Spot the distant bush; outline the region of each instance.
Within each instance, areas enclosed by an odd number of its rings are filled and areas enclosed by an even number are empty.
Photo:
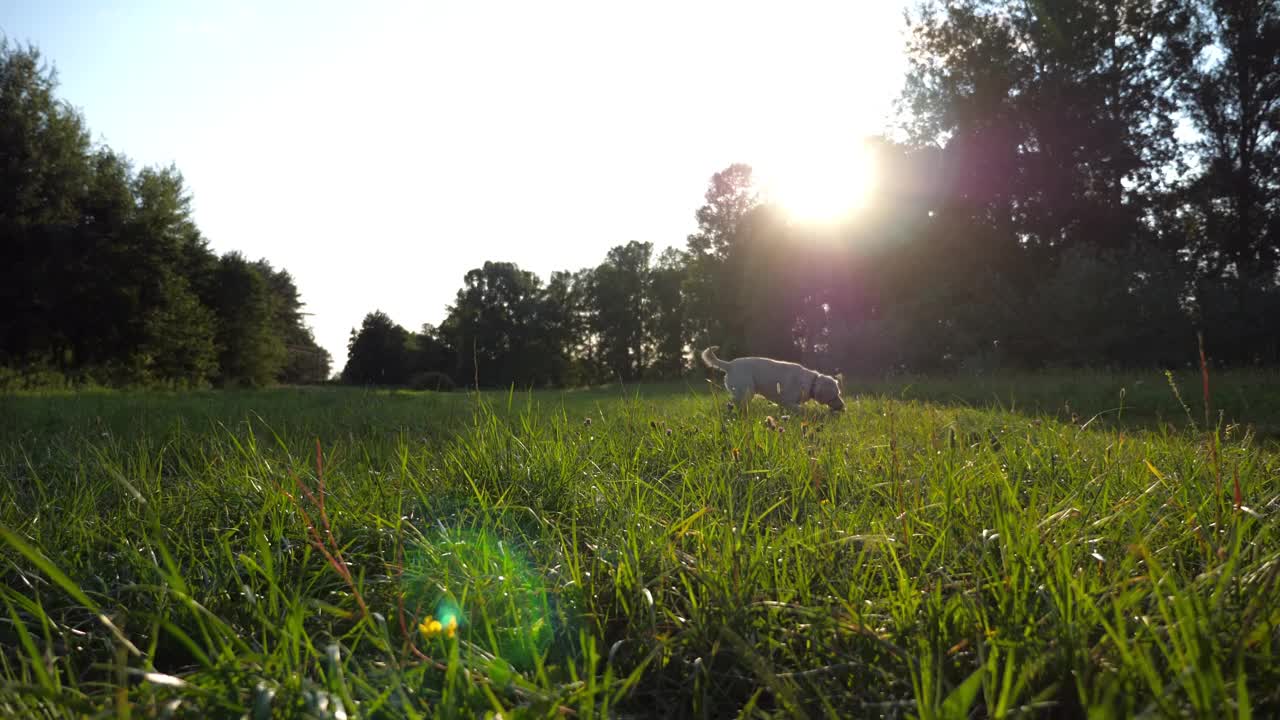
[[[447,392],[455,389],[455,384],[451,377],[445,373],[437,371],[419,372],[413,376],[410,381],[410,386],[415,390],[427,390]]]
[[[58,370],[41,366],[19,368],[0,366],[0,392],[12,392],[46,390],[63,390],[72,389],[76,383]]]
[[[127,390],[153,390],[180,391],[207,388],[209,383],[158,376],[137,362],[127,363],[114,363],[63,370],[41,361],[29,365],[16,367],[0,364],[0,393],[57,391],[84,391],[110,389]]]

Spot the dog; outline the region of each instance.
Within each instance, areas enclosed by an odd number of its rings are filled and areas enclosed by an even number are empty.
[[[726,362],[716,356],[717,345],[702,351],[701,358],[708,367],[725,372],[725,385],[738,407],[745,408],[753,395],[758,394],[788,409],[794,409],[810,399],[826,405],[834,412],[844,411],[844,404],[837,379],[794,363],[759,357],[742,357]]]

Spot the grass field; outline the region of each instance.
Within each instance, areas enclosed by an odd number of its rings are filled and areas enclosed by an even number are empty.
[[[705,384],[522,394],[416,394],[326,388],[214,393],[99,393],[0,396],[0,717],[58,717],[638,717],[1239,717],[1280,715],[1280,543],[1274,518],[1280,506],[1280,376],[1255,372],[1215,377],[1207,413],[1199,379],[1152,375],[1052,375],[973,380],[908,379],[849,385],[847,413],[834,417],[815,405],[789,418],[759,400],[746,420],[729,413]]]

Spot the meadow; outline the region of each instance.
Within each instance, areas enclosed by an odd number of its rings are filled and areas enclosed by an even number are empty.
[[[325,388],[180,393],[136,392],[28,393],[0,398],[0,717],[422,718],[437,717],[1264,717],[1280,715],[1280,537],[1280,374],[1242,371],[1211,377],[1208,404],[1199,373],[1125,375],[1078,373],[972,378],[910,378],[848,383],[843,415],[812,405],[789,417],[758,399],[745,417],[725,409],[725,395],[702,382],[558,392],[421,393]]]

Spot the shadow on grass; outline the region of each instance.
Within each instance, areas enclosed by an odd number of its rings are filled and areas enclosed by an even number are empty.
[[[1261,440],[1280,441],[1280,371],[1234,371],[1210,375],[1207,413],[1200,373],[1182,372],[1167,376],[1159,371],[1120,374],[1081,372],[1018,374],[971,378],[907,377],[884,379],[846,379],[846,395],[864,395],[976,408],[995,409],[1081,425],[1149,430],[1225,427],[1233,424],[1251,428]]]

